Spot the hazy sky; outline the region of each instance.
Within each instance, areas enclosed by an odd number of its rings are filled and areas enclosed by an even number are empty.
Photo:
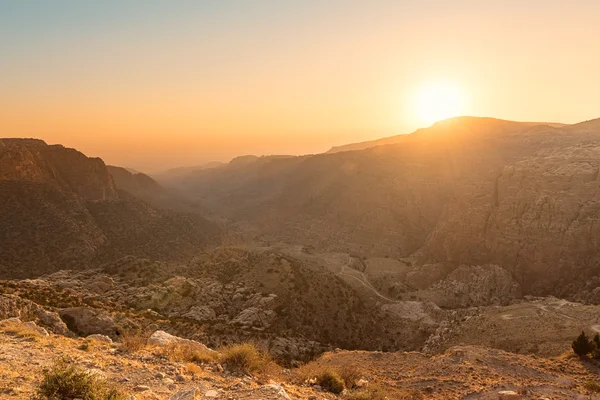
[[[189,0],[46,0],[0,0],[0,137],[35,137],[77,148],[91,156],[101,156],[106,162],[151,171],[173,166],[196,164],[211,160],[225,160],[239,154],[306,153],[321,152],[335,145],[409,132],[425,123],[414,109],[421,88],[442,83],[458,88],[465,98],[464,114],[519,120],[574,122],[600,117],[600,5],[599,0],[411,0],[294,0]]]

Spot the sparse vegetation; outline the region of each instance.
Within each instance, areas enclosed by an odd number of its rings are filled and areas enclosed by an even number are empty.
[[[357,388],[357,384],[363,375],[361,369],[355,365],[351,364],[339,366],[315,366],[312,362],[299,368],[297,371],[299,382],[315,382],[327,390],[333,393],[340,393],[345,389],[352,389]],[[369,391],[361,390],[356,393],[357,395],[365,395]]]
[[[586,381],[585,383],[584,381],[583,387],[588,391],[592,393],[600,393],[600,385],[598,382],[594,381]]]
[[[265,352],[260,350],[255,344],[248,343],[229,346],[221,349],[221,356],[220,360],[223,367],[232,373],[242,375],[247,374],[267,372],[274,363],[269,355]]]
[[[31,327],[21,323],[17,322],[9,321],[5,321],[0,327],[0,332],[20,338],[31,340],[37,340],[41,336],[39,332]]]
[[[64,357],[57,360],[51,368],[43,371],[43,378],[37,389],[34,400],[57,400],[70,399],[93,400],[124,400],[129,398],[126,395],[110,385],[106,381],[95,374],[89,372],[75,365],[70,359]]]
[[[345,365],[337,370],[347,389],[352,389],[356,387],[357,383],[362,377],[362,372],[357,366],[353,364],[348,364],[350,365]]]
[[[167,357],[172,361],[176,361],[189,362],[199,364],[203,364],[215,361],[217,357],[216,353],[208,350],[203,350],[197,347],[183,343],[172,343],[157,350],[158,353]]]
[[[134,353],[139,351],[145,347],[148,339],[148,335],[138,331],[131,331],[129,332],[124,332],[122,335],[120,350],[126,352]]]
[[[367,388],[363,388],[351,391],[344,395],[343,399],[346,400],[390,400],[394,398],[389,392],[389,391],[379,386],[375,385]]]

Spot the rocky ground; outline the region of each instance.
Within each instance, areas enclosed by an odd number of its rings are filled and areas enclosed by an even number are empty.
[[[600,397],[590,391],[597,379],[600,369],[590,361],[583,361],[569,353],[555,358],[541,358],[519,355],[477,346],[457,346],[436,357],[419,353],[390,353],[337,350],[323,355],[317,360],[299,368],[290,370],[279,368],[270,372],[236,376],[226,370],[216,361],[201,363],[173,361],[162,352],[160,340],[134,350],[125,351],[122,346],[97,335],[93,338],[69,338],[39,330],[34,334],[23,334],[7,331],[5,322],[0,324],[0,398],[11,399],[30,398],[39,382],[43,369],[50,367],[57,356],[67,356],[77,365],[106,379],[136,400],[180,399],[245,399],[249,400],[322,399],[549,399],[596,399]],[[381,397],[357,397],[364,389],[346,390],[340,394],[329,393],[310,379],[311,372],[329,368],[344,370],[350,366],[355,368],[355,382],[362,387],[379,387]]]
[[[268,347],[276,358],[287,363],[304,362],[325,351],[335,348],[394,351],[422,351],[435,354],[457,345],[480,345],[517,353],[555,356],[568,349],[570,342],[583,330],[591,334],[600,331],[600,307],[548,297],[522,297],[518,283],[504,270],[494,265],[461,267],[445,275],[440,266],[414,267],[407,261],[388,259],[360,259],[344,253],[315,253],[303,247],[280,244],[276,246],[248,246],[207,253],[187,264],[160,263],[131,257],[107,264],[101,269],[78,271],[62,271],[32,280],[0,281],[0,318],[25,317],[56,333],[70,332],[82,336],[97,333],[107,335],[117,340],[122,332],[163,330],[217,347],[231,343],[255,340]]]

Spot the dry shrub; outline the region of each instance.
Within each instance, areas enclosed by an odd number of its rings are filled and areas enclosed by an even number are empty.
[[[335,369],[340,377],[344,382],[346,388],[351,389],[355,388],[357,383],[362,377],[363,373],[357,366],[353,364],[348,364],[350,365],[345,365],[339,366]]]
[[[396,395],[394,399],[401,400],[421,400],[425,398],[422,392],[419,391],[414,389],[406,389],[401,393]]]
[[[257,346],[251,343],[245,343],[225,347],[219,352],[221,353],[220,362],[225,369],[234,374],[242,375],[274,373],[277,367],[268,353],[259,349]]]
[[[94,345],[91,340],[84,340],[80,346],[78,346],[78,349],[84,351],[89,351],[93,349],[94,347]]]
[[[417,391],[409,389],[402,392],[394,392],[382,386],[376,384],[372,384],[367,387],[350,391],[344,395],[343,399],[347,400],[416,400],[423,399],[423,394]]]
[[[147,343],[148,335],[142,332],[136,331],[132,331],[130,332],[124,332],[121,337],[121,341],[119,349],[124,352],[134,353],[139,351],[145,348]]]
[[[71,399],[94,400],[127,400],[129,397],[112,386],[108,384],[105,380],[75,365],[69,358],[64,357],[57,359],[52,367],[42,372],[43,378],[36,390],[35,400],[54,400]]]
[[[591,381],[587,381],[583,383],[583,388],[592,393],[600,393],[600,384],[597,383],[599,382]]]
[[[325,390],[335,394],[338,394],[345,390],[345,386],[344,381],[334,369],[329,368],[322,371],[316,376],[316,383],[320,386]]]
[[[41,337],[41,334],[33,328],[18,322],[10,321],[4,321],[0,326],[0,332],[9,335],[17,337],[34,341]]]
[[[296,374],[299,379],[299,383],[303,383],[307,381],[312,381],[317,380],[317,384],[320,376],[329,374],[333,374],[340,378],[343,382],[346,389],[351,389],[355,388],[358,381],[362,378],[363,374],[360,368],[352,364],[344,365],[331,365],[325,366],[314,363],[308,363],[296,370]]]
[[[172,343],[158,349],[158,354],[168,357],[172,361],[192,362],[198,364],[206,364],[215,361],[218,357],[216,352],[203,349],[188,343]]]

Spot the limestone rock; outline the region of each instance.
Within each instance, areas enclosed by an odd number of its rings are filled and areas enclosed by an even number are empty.
[[[148,345],[155,346],[164,347],[173,344],[181,344],[185,345],[190,346],[199,350],[203,351],[216,353],[203,344],[196,341],[191,340],[178,337],[161,330],[157,330],[148,338],[147,343]]]
[[[498,400],[519,400],[523,397],[514,391],[501,391],[499,392],[498,393]]]
[[[255,307],[251,307],[241,312],[230,322],[235,325],[239,325],[246,328],[255,327],[263,329],[270,326],[270,322],[275,315],[273,311],[264,311]]]
[[[54,333],[69,336],[70,332],[66,325],[57,313],[49,311],[29,300],[24,299],[18,296],[9,294],[0,294],[0,319],[14,317],[18,317],[24,320],[32,320],[38,325],[47,329]]]
[[[176,393],[169,398],[169,400],[199,400],[203,398],[200,388],[194,387],[182,390]]]
[[[30,321],[22,323],[23,326],[28,328],[38,333],[39,335],[44,336],[49,336],[49,334],[46,329],[43,328],[39,326],[34,322],[33,321]]]
[[[102,334],[114,338],[118,337],[118,331],[116,325],[108,313],[101,310],[88,307],[75,307],[71,308],[60,309],[59,313],[62,319],[70,330],[81,336],[87,336],[93,334]]]
[[[194,306],[186,313],[182,316],[189,318],[202,322],[215,320],[216,316],[215,310],[207,306]]]
[[[103,342],[108,344],[112,344],[113,342],[111,338],[105,335],[97,334],[94,334],[87,336],[87,339],[95,340],[96,341]]]

